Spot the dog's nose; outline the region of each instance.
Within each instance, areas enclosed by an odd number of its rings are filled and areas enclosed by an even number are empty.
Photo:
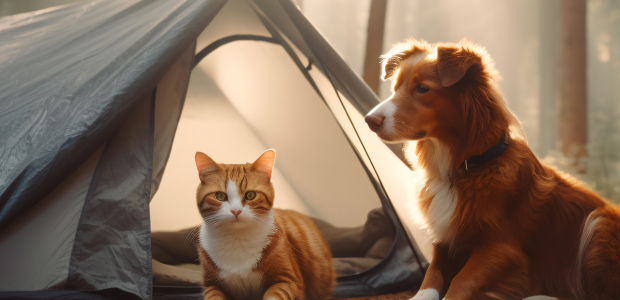
[[[237,219],[238,217],[238,215],[243,211],[239,210],[231,210],[231,212]]]
[[[380,129],[385,117],[381,116],[381,117],[370,114],[365,117],[366,124],[367,123],[368,124],[371,130],[375,131],[379,129]]]

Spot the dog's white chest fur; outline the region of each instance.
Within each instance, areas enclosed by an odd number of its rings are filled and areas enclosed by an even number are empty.
[[[273,221],[268,225],[260,226],[250,226],[241,230],[229,230],[225,228],[211,229],[203,222],[200,231],[200,244],[220,270],[219,276],[230,288],[235,299],[261,299],[262,281],[263,274],[254,269],[261,258],[263,249],[270,243],[270,236],[276,227]]]
[[[432,138],[428,144],[427,153],[431,154],[425,158],[430,161],[425,161],[426,169],[419,168],[414,173],[414,183],[413,187],[412,200],[409,207],[415,222],[429,234],[435,242],[447,241],[450,237],[449,228],[458,200],[458,193],[455,187],[451,185],[449,170],[451,159],[448,149]],[[421,212],[418,198],[421,194],[432,199],[426,212]]]
[[[434,195],[424,219],[426,224],[427,229],[436,241],[447,241],[449,234],[449,227],[456,207],[458,195],[455,189],[446,182],[441,182],[433,181],[428,183],[426,188]]]

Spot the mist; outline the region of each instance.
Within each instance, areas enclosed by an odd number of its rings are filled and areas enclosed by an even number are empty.
[[[544,161],[576,176],[607,199],[620,203],[620,30],[620,1],[606,0],[586,0],[586,48],[587,132],[586,156],[578,160],[561,152],[559,136],[560,69],[562,44],[561,35],[561,2],[557,0],[538,1],[534,0],[512,1],[477,0],[464,1],[454,0],[388,0],[383,43],[383,52],[387,52],[393,45],[408,38],[425,40],[431,43],[442,42],[456,42],[465,39],[484,46],[495,61],[502,78],[499,85],[510,108],[521,120],[531,148]],[[363,76],[367,25],[371,0],[297,0],[298,4],[303,12],[342,56],[358,75]],[[390,96],[389,82],[381,82],[378,95],[381,100]]]

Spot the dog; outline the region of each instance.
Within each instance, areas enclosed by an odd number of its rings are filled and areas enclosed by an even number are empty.
[[[411,202],[414,220],[426,230],[433,242],[433,256],[420,289],[413,300],[553,299],[620,299],[620,209],[605,200],[574,178],[540,162],[528,146],[519,122],[507,106],[498,87],[499,76],[493,61],[484,48],[465,40],[455,44],[448,43],[430,44],[424,41],[409,40],[397,45],[383,56],[383,80],[392,79],[392,95],[369,112],[365,118],[370,129],[387,143],[404,142],[409,144],[408,157],[416,167]]]

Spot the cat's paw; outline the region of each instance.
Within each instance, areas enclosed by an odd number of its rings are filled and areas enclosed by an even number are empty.
[[[223,294],[221,295],[204,295],[203,298],[205,300],[227,300],[225,296]]]
[[[439,300],[439,295],[438,291],[432,288],[426,288],[428,289],[423,289],[418,291],[414,297],[409,300]]]

